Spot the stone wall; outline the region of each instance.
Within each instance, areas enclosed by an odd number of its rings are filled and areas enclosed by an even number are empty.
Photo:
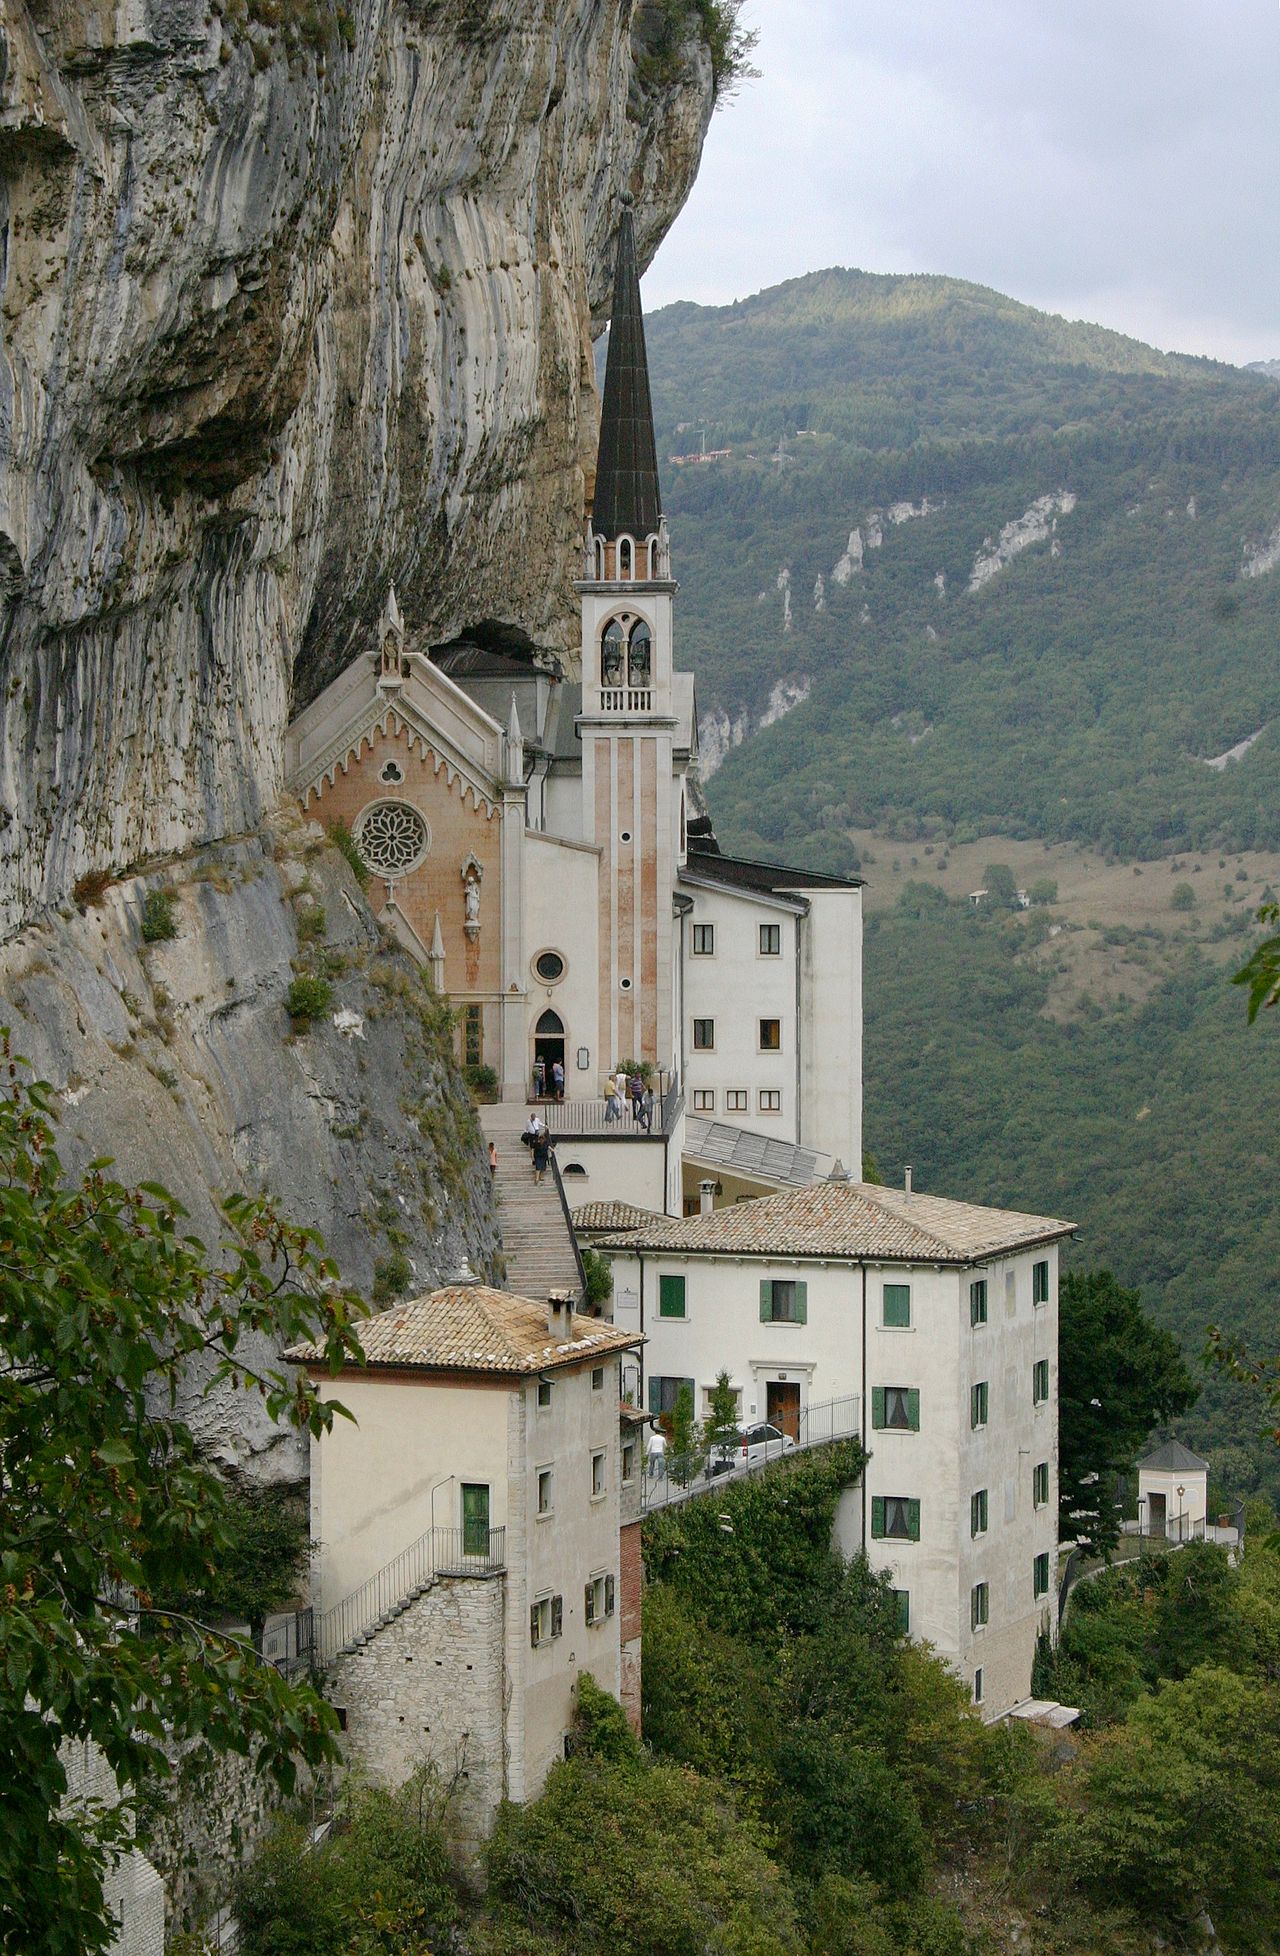
[[[621,1675],[620,1698],[634,1732],[640,1734],[642,1721],[642,1615],[643,1593],[642,1523],[638,1520],[622,1527],[620,1531],[619,1632],[621,1643]]]
[[[163,1956],[165,1935],[165,1891],[160,1875],[140,1850],[130,1848],[108,1872],[104,1881],[104,1898],[120,1924],[111,1947],[112,1956]],[[90,1802],[114,1806],[119,1798],[119,1787],[104,1755],[95,1744],[77,1742],[64,1745],[61,1757],[67,1776],[67,1804]]]
[[[507,1790],[505,1720],[507,1684],[504,1656],[505,1578],[441,1578],[361,1649],[338,1660],[330,1669],[326,1688],[329,1699],[346,1717],[346,1760],[378,1783],[396,1787],[421,1765],[430,1764],[453,1791],[451,1822],[463,1847],[475,1846],[488,1835],[496,1809]]]

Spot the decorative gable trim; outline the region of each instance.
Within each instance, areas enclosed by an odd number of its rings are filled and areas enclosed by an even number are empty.
[[[350,728],[313,763],[305,780],[291,784],[305,812],[326,786],[333,787],[339,773],[346,774],[368,754],[372,755],[375,734],[385,739],[398,739],[403,733],[411,755],[417,755],[439,777],[443,770],[447,787],[451,790],[457,785],[464,803],[470,798],[472,806],[490,820],[501,813],[501,805],[444,752],[397,707],[379,699],[354,729]]]

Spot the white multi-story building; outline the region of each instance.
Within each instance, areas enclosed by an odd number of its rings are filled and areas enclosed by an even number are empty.
[[[638,1471],[638,1450],[619,1438],[620,1360],[636,1333],[474,1283],[442,1289],[375,1317],[361,1328],[366,1363],[330,1376],[314,1346],[289,1354],[309,1365],[323,1398],[339,1400],[354,1416],[312,1442],[311,1485],[315,1642],[330,1696],[344,1718],[347,1753],[377,1779],[394,1785],[426,1761],[457,1783],[463,1828],[475,1840],[485,1833],[500,1800],[534,1798],[563,1748],[573,1718],[575,1682],[582,1669],[616,1697],[623,1686],[620,1626],[629,1613],[619,1568],[622,1485]]]
[[[990,1718],[1028,1695],[1036,1637],[1056,1593],[1058,1248],[1072,1224],[872,1185],[829,1182],[684,1219],[656,1219],[603,1242],[614,1268],[614,1323],[648,1342],[628,1381],[653,1414],[669,1411],[685,1383],[703,1419],[719,1373],[728,1372],[743,1425],[766,1420],[794,1437],[805,1437],[820,1405],[857,1397],[859,1430],[870,1456],[855,1517],[846,1516],[843,1547],[865,1547],[872,1566],[892,1578],[906,1627],[952,1663]]]

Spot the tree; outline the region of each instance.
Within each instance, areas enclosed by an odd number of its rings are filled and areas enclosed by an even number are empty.
[[[318,1764],[335,1756],[335,1716],[311,1687],[288,1685],[246,1645],[157,1600],[165,1592],[211,1596],[236,1535],[227,1491],[175,1410],[178,1391],[202,1376],[208,1390],[227,1383],[260,1396],[271,1416],[318,1435],[339,1409],[320,1400],[305,1374],[290,1378],[259,1358],[273,1343],[307,1337],[321,1344],[332,1372],[360,1348],[353,1321],[364,1307],[341,1287],[313,1232],[289,1225],[265,1199],[233,1198],[224,1205],[231,1232],[215,1263],[195,1238],[180,1233],[181,1207],[157,1185],[129,1188],[110,1178],[106,1161],[66,1184],[54,1146],[52,1093],[10,1057],[7,1035],[0,1042],[9,1082],[0,1103],[0,1447],[5,1483],[0,1519],[0,1753],[0,1945],[68,1956],[104,1950],[113,1930],[102,1892],[103,1867],[130,1829],[129,1796],[141,1779],[168,1775],[167,1743],[192,1739],[252,1758],[255,1770],[290,1788],[299,1758]],[[67,1781],[60,1750],[67,1741],[91,1741],[102,1750],[123,1793],[117,1805],[96,1813],[63,1806]]]
[[[691,1387],[687,1383],[680,1385],[671,1415],[671,1459],[668,1470],[672,1476],[686,1483],[696,1469],[695,1452],[697,1434],[694,1401]]]
[[[1155,1326],[1142,1309],[1138,1291],[1123,1289],[1109,1270],[1065,1275],[1060,1288],[1059,1375],[1060,1516],[1063,1537],[1087,1542],[1098,1553],[1108,1554],[1119,1538],[1114,1501],[1115,1477],[1128,1472],[1152,1427],[1188,1410],[1198,1396],[1173,1335]]]
[[[1194,887],[1188,881],[1180,881],[1175,885],[1171,894],[1171,907],[1178,911],[1188,911],[1195,908],[1196,902]]]
[[[1027,892],[1029,903],[1033,906],[1046,906],[1056,904],[1058,897],[1058,885],[1055,879],[1045,876],[1031,881]]]
[[[986,865],[982,875],[987,894],[986,901],[991,908],[1012,909],[1018,907],[1017,880],[1012,868],[1002,862]]]
[[[704,1429],[704,1442],[710,1448],[735,1446],[738,1434],[737,1396],[730,1382],[728,1372],[722,1369],[718,1374],[709,1398],[708,1415]]]
[[[180,1595],[164,1591],[156,1600],[181,1611],[214,1611],[243,1618],[248,1623],[255,1647],[260,1649],[267,1615],[285,1606],[294,1595],[310,1558],[310,1540],[307,1514],[287,1490],[242,1482],[228,1486],[224,1508],[225,1542],[211,1580],[197,1593]]]

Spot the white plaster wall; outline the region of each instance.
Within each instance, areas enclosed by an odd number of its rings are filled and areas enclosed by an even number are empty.
[[[525,833],[524,920],[524,967],[521,978],[528,991],[526,1040],[523,1067],[526,1086],[531,1082],[534,1029],[544,1010],[556,1011],[565,1027],[566,1097],[593,1098],[601,1092],[601,1076],[609,1061],[598,1053],[598,953],[596,932],[599,853],[594,847],[566,843],[527,829]],[[539,979],[533,967],[538,954],[547,949],[558,951],[567,964],[563,979],[549,987]],[[591,1062],[586,1070],[577,1069],[577,1048],[587,1047]]]
[[[570,1211],[589,1202],[617,1200],[632,1203],[660,1214],[667,1212],[668,1146],[661,1137],[643,1141],[631,1139],[633,1125],[629,1109],[624,1109],[621,1127],[626,1139],[557,1140],[556,1155],[563,1177],[566,1167],[577,1165],[587,1170],[585,1176],[568,1175],[563,1183]],[[679,1152],[673,1139],[669,1147],[679,1173]]]
[[[789,906],[737,892],[686,885],[695,905],[684,926],[686,947],[684,1017],[687,1109],[691,1115],[720,1120],[783,1140],[797,1139],[796,913]],[[759,1051],[759,1020],[768,1016],[781,1020],[781,1050],[773,1054]],[[782,953],[776,957],[759,955],[759,927],[763,922],[780,925]],[[715,1021],[715,1050],[695,1050],[692,1021],[702,1017]],[[693,955],[693,927],[711,923],[716,930],[713,956]],[[758,1094],[765,1089],[781,1091],[781,1113],[761,1113]],[[747,1110],[728,1110],[725,1097],[728,1090],[747,1090]],[[697,1105],[696,1093],[709,1090],[716,1096],[712,1110]]]
[[[313,1592],[318,1610],[329,1610],[431,1528],[461,1526],[461,1482],[489,1484],[491,1527],[507,1523],[507,1380],[443,1383],[432,1379],[371,1374],[322,1381],[321,1395],[342,1402],[355,1417],[355,1425],[339,1416],[330,1432],[311,1440],[311,1529],[314,1557]]]
[[[1140,1511],[1144,1527],[1150,1527],[1150,1498],[1151,1493],[1164,1494],[1166,1501],[1166,1526],[1170,1536],[1177,1538],[1179,1512],[1183,1518],[1184,1532],[1194,1523],[1203,1522],[1207,1516],[1207,1473],[1190,1471],[1180,1472],[1158,1472],[1144,1469],[1139,1472],[1139,1495]]]
[[[120,1923],[110,1947],[113,1956],[163,1956],[165,1928],[165,1892],[161,1878],[149,1860],[136,1848],[128,1848],[104,1876],[103,1891],[107,1904]],[[120,1799],[119,1787],[104,1754],[92,1743],[67,1742],[60,1753],[67,1780],[66,1805],[74,1805],[87,1801],[114,1807]]]
[[[799,1137],[804,1145],[839,1158],[856,1180],[862,1173],[862,892],[806,891],[810,912],[801,925],[801,1099]]]

